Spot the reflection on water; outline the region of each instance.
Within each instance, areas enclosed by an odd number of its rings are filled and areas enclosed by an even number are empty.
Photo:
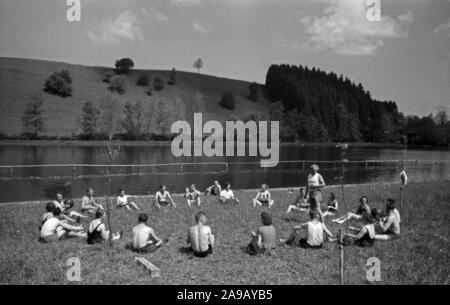
[[[179,168],[171,168],[172,173],[164,174],[153,174],[112,177],[112,189],[126,188],[129,194],[143,195],[150,191],[154,193],[160,184],[164,184],[173,192],[183,192],[185,185],[196,183],[200,189],[204,189],[217,179],[222,183],[230,182],[235,189],[254,188],[265,182],[271,187],[288,187],[305,185],[307,171],[303,171],[299,164],[282,164],[276,168],[265,171],[259,167],[244,165],[230,167],[230,172],[206,173],[213,171],[220,171],[224,168],[198,165],[183,169],[186,171],[196,171],[200,173],[178,173]],[[68,177],[63,179],[36,179],[0,180],[1,202],[48,199],[53,198],[56,191],[62,191],[65,197],[81,197],[87,187],[93,187],[97,195],[105,195],[106,183],[105,178],[95,177],[77,179]],[[0,147],[0,164],[6,165],[23,164],[105,164],[106,162],[100,147],[82,146],[24,146],[8,145]],[[122,147],[120,156],[114,162],[118,164],[145,164],[195,162],[242,162],[259,161],[259,157],[175,157],[171,154],[170,146],[130,146]],[[361,147],[348,149],[347,158],[352,161],[361,160],[399,160],[403,158],[409,160],[450,160],[450,151],[412,150],[406,151],[391,149]],[[390,182],[399,180],[400,166],[382,166],[378,167],[348,166],[345,173],[345,183]],[[341,157],[339,149],[334,147],[315,147],[295,145],[281,147],[280,160],[337,160]],[[408,164],[406,170],[410,181],[450,180],[450,162],[434,164],[418,165]],[[72,168],[30,168],[32,169],[14,170],[14,176],[31,176],[40,177],[72,175]],[[340,170],[330,166],[320,171],[328,184],[339,184]],[[104,169],[83,168],[77,170],[77,175],[90,174],[103,174]],[[115,172],[128,173],[132,170],[119,168]],[[8,173],[0,171],[0,177],[8,177]]]

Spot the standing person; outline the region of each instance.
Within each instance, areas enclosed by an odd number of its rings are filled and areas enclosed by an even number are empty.
[[[186,189],[185,197],[187,201],[188,206],[190,207],[194,204],[198,206],[196,207],[200,207],[201,202],[200,195],[201,195],[200,191],[197,190],[195,184],[192,184],[190,188],[190,190],[187,186]]]
[[[239,204],[239,200],[235,197],[233,191],[231,190],[231,186],[228,182],[225,186],[225,189],[222,190],[220,194],[220,202],[223,203],[232,203]]]
[[[293,210],[297,210],[303,212],[309,209],[310,206],[308,202],[308,197],[306,193],[305,188],[301,187],[303,188],[299,188],[299,192],[294,203],[288,206],[288,208],[286,212],[287,214],[291,212]]]
[[[83,213],[87,213],[91,215],[95,215],[96,211],[100,209],[100,210],[104,210],[102,205],[95,202],[94,196],[94,192],[92,188],[88,188],[86,192],[86,195],[82,197],[81,204],[81,212]]]
[[[368,204],[368,199],[365,195],[360,198],[360,204],[357,210],[353,210],[340,217],[336,219],[334,219],[331,221],[339,224],[342,224],[352,219],[359,220],[361,220],[364,213],[371,213],[371,210]]]
[[[40,237],[39,241],[43,243],[54,242],[62,239],[66,237],[74,237],[85,238],[87,234],[83,232],[83,226],[73,226],[68,224],[67,221],[61,219],[61,211],[59,208],[55,208],[52,212],[52,216],[48,217],[43,223],[40,232]]]
[[[298,244],[300,247],[305,248],[319,249],[323,247],[324,239],[324,233],[329,236],[330,241],[334,241],[332,233],[329,231],[324,223],[320,221],[320,213],[316,210],[310,210],[310,221],[294,227],[294,229],[291,235],[285,242],[288,245],[293,245]],[[306,238],[302,238],[299,240],[300,236],[298,230],[306,230]]]
[[[331,192],[327,203],[327,207],[325,213],[323,213],[323,217],[329,216],[334,216],[338,210],[338,202],[337,200],[334,192]]]
[[[258,228],[257,232],[251,232],[252,239],[250,243],[247,247],[247,252],[251,255],[255,255],[265,253],[266,255],[270,255],[274,254],[274,250],[276,249],[276,232],[275,228],[272,223],[272,218],[270,213],[266,212],[262,212],[261,217],[262,226]]]
[[[166,189],[166,187],[165,185],[161,185],[160,188],[161,189],[157,191],[155,195],[155,205],[156,205],[158,209],[162,207],[160,206],[171,205],[174,209],[176,206],[176,205],[172,198],[170,194]]]
[[[117,240],[121,238],[121,233],[116,233],[111,236],[110,230],[106,230],[106,226],[102,221],[104,214],[103,210],[98,209],[95,214],[95,219],[90,222],[87,233],[87,243],[90,244],[102,243],[112,237],[112,240]]]
[[[319,169],[319,165],[314,164],[310,166],[312,171],[309,175],[308,173],[307,182],[307,193],[309,197],[310,198],[315,197],[318,202],[318,203],[321,207],[322,201],[322,190],[324,186],[325,188],[325,183],[323,177],[318,173]]]
[[[209,195],[216,196],[220,196],[222,190],[221,186],[217,180],[215,181],[214,181],[213,185],[212,185],[206,189],[206,194]]]
[[[401,220],[399,211],[395,208],[395,200],[390,198],[386,202],[386,216],[380,220],[378,224],[378,228],[384,233],[380,234],[376,234],[375,237],[376,240],[386,241],[394,239],[399,238],[400,234],[400,224]]]
[[[253,207],[255,208],[257,205],[262,206],[267,205],[270,209],[275,201],[271,198],[271,195],[268,189],[269,187],[265,184],[264,183],[261,187],[261,189],[253,200]]]
[[[190,246],[193,251],[194,255],[198,257],[205,257],[212,253],[214,247],[215,239],[211,229],[207,224],[206,226],[207,220],[205,212],[198,212],[195,216],[196,225],[190,227],[188,231],[187,242]]]
[[[138,253],[151,253],[157,250],[163,243],[161,239],[155,234],[153,229],[147,225],[148,215],[144,213],[138,214],[138,224],[132,228],[132,236],[131,249]]]
[[[137,210],[140,210],[139,206],[135,203],[134,202],[129,200],[130,196],[126,195],[124,189],[120,189],[119,192],[119,194],[117,198],[117,208],[121,208],[124,207],[129,211],[131,211],[131,208],[133,208]]]

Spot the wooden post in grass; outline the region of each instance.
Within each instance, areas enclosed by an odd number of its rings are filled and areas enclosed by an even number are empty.
[[[339,230],[339,237],[338,246],[340,254],[339,266],[340,278],[340,284],[343,285],[344,285],[344,256],[343,237],[343,232],[341,227]]]
[[[152,278],[159,277],[161,276],[160,269],[145,258],[143,257],[135,257],[135,262],[136,260],[137,264],[142,265],[150,274],[150,275]]]

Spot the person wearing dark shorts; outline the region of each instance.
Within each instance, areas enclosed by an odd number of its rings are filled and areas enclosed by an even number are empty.
[[[162,245],[162,241],[154,232],[152,228],[147,225],[148,215],[144,213],[138,214],[138,223],[132,230],[132,242],[130,246],[131,250],[135,252],[142,253],[150,253],[155,251]]]

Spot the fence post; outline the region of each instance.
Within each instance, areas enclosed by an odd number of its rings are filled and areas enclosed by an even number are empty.
[[[228,172],[228,162],[225,163],[226,168],[226,172]]]
[[[303,171],[305,171],[305,163],[303,160],[302,165]]]
[[[343,285],[344,285],[344,256],[343,239],[343,235],[342,228],[340,228],[339,231],[339,246],[338,244],[340,255],[339,265],[340,275],[340,284]]]
[[[184,172],[183,171],[183,164],[180,164],[180,173]]]
[[[72,169],[73,173],[73,176],[76,177],[76,168],[74,165]]]
[[[11,167],[9,172],[10,174],[10,178],[13,178],[13,168]]]

